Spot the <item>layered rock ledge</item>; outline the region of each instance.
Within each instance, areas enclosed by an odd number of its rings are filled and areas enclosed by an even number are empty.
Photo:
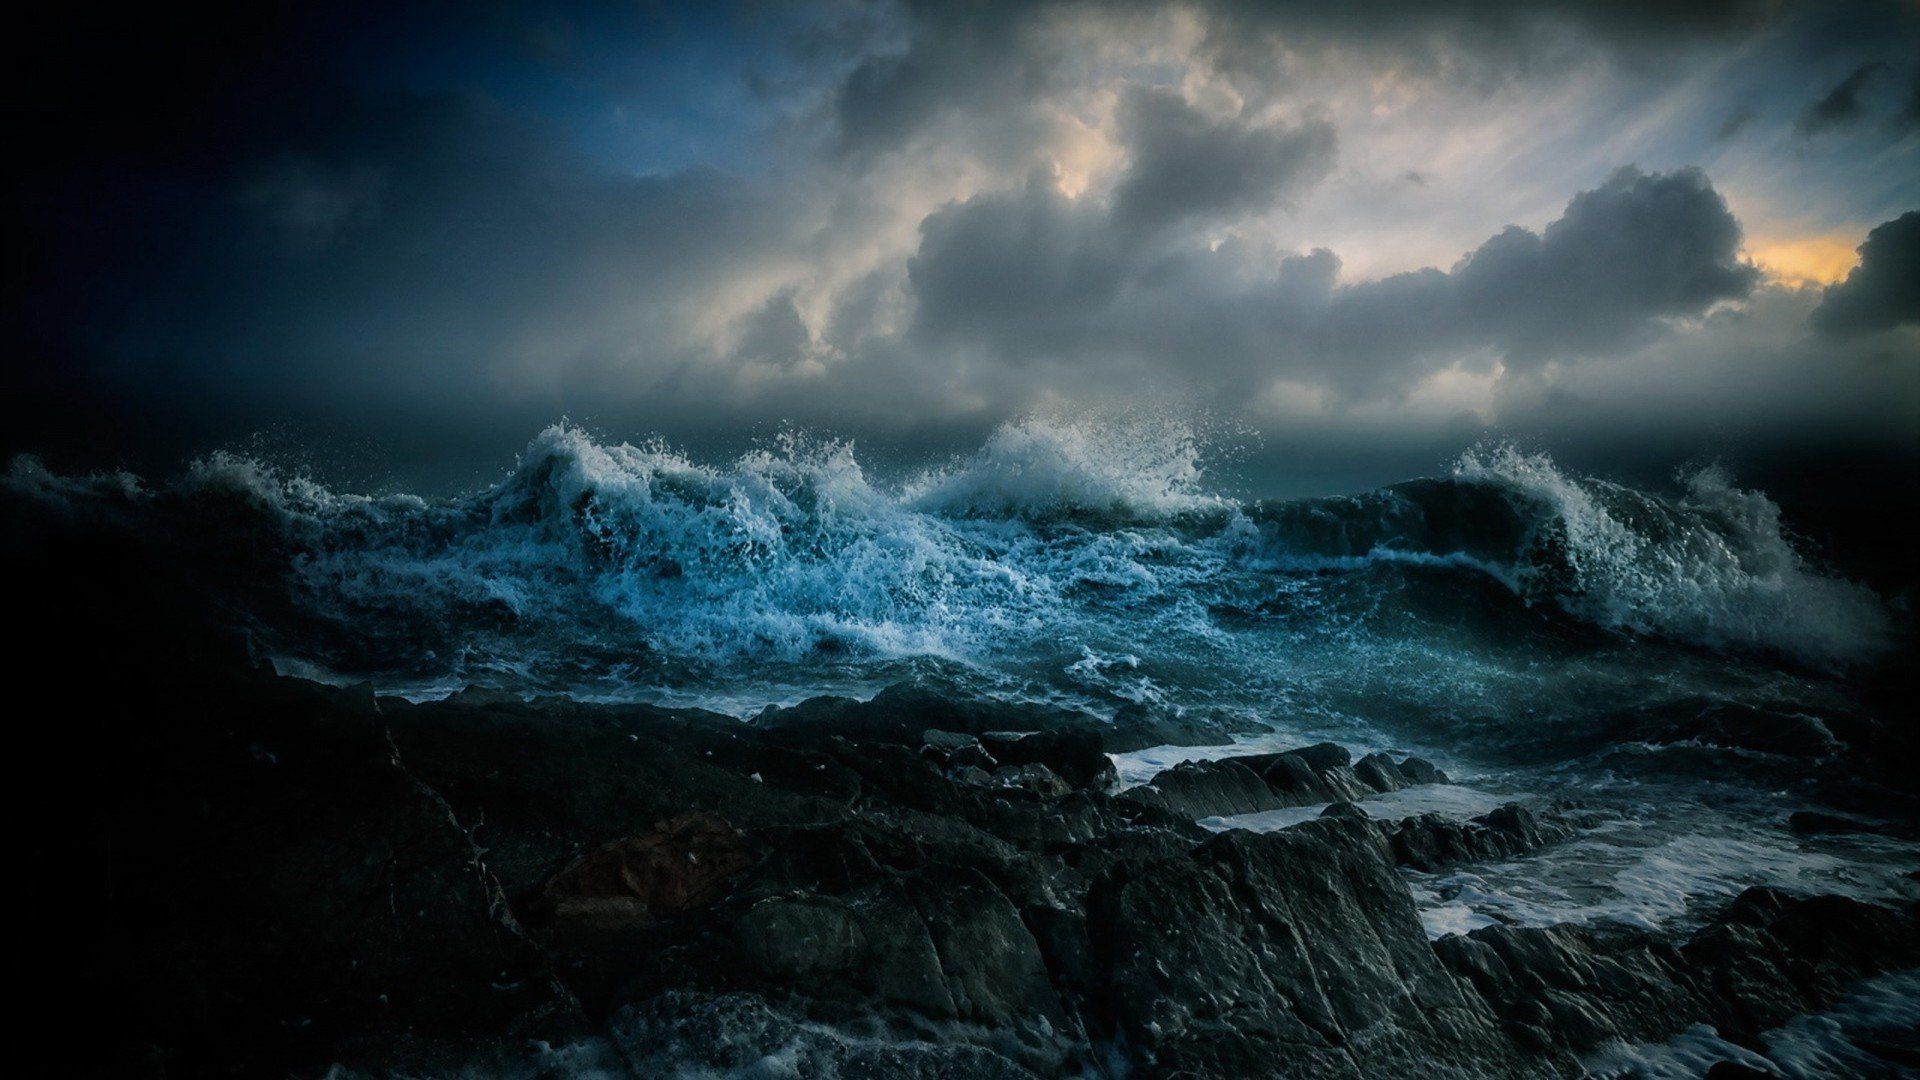
[[[1055,1075],[1449,1077],[1579,1075],[1579,1055],[1615,1039],[1659,1039],[1697,1022],[1745,1035],[1832,1002],[1860,977],[1920,964],[1920,922],[1913,911],[1754,890],[1686,940],[1603,927],[1488,928],[1430,943],[1399,870],[1518,856],[1557,839],[1559,827],[1516,805],[1465,823],[1436,816],[1376,821],[1349,800],[1446,778],[1418,759],[1361,758],[1331,744],[1176,769],[1116,795],[1109,751],[1156,734],[1144,716],[1119,733],[1081,714],[953,700],[903,687],[866,702],[822,698],[746,721],[698,711],[515,698],[475,691],[422,705],[247,671],[188,671],[146,688],[178,717],[112,755],[105,812],[68,854],[74,865],[112,869],[83,885],[111,951],[91,961],[88,987],[117,1003],[115,1059],[152,1075],[363,1073],[557,1075],[582,1067],[635,1075],[744,1068],[774,1057],[806,1075],[1051,1077]],[[1196,816],[1335,802],[1321,817],[1273,833],[1207,832]]]

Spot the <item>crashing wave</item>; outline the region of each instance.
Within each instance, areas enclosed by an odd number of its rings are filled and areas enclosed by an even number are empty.
[[[1773,649],[1816,662],[1835,663],[1883,649],[1891,629],[1879,598],[1863,587],[1818,573],[1794,546],[1781,524],[1779,507],[1761,493],[1736,488],[1722,469],[1708,467],[1685,476],[1682,496],[1670,501],[1614,483],[1570,480],[1545,457],[1503,447],[1462,457],[1455,476],[1506,486],[1548,513],[1544,526],[1537,519],[1530,550],[1551,553],[1549,566],[1566,572],[1549,586],[1555,599],[1573,613],[1605,626],[1720,647]],[[1535,581],[1552,574],[1534,570]]]
[[[1370,561],[1457,565],[1485,572],[1531,603],[1549,603],[1602,627],[1716,647],[1775,651],[1815,664],[1836,665],[1884,650],[1892,634],[1888,613],[1871,590],[1818,572],[1797,549],[1781,524],[1779,507],[1761,493],[1736,488],[1722,470],[1709,467],[1683,477],[1683,492],[1672,499],[1604,481],[1569,477],[1548,458],[1504,445],[1470,451],[1456,462],[1448,478],[1417,480],[1361,495],[1260,507],[1250,516],[1259,525],[1253,554],[1280,568],[1350,568]]]
[[[1000,426],[980,449],[962,464],[929,474],[908,487],[904,499],[911,506],[934,514],[1037,519],[1076,517],[1136,522],[1231,509],[1231,502],[1204,489],[1201,444],[1189,426],[1167,417],[1133,417],[1073,421],[1033,418]]]
[[[1447,477],[1418,480],[1355,496],[1237,507],[1203,487],[1199,440],[1177,423],[1029,420],[1004,426],[965,462],[896,487],[871,480],[847,443],[790,435],[725,464],[701,464],[660,443],[606,444],[565,423],[543,431],[501,482],[461,499],[348,495],[242,455],[212,454],[171,485],[149,488],[126,474],[64,479],[23,458],[6,479],[8,490],[74,506],[134,506],[169,515],[204,541],[241,547],[285,577],[293,606],[339,628],[334,638],[369,666],[412,649],[426,666],[515,665],[533,644],[556,656],[669,657],[700,665],[752,659],[807,663],[821,657],[945,657],[989,665],[1063,649],[1133,650],[1147,640],[1192,658],[1217,645],[1251,665],[1263,652],[1220,642],[1246,628],[1219,625],[1214,613],[1298,603],[1291,627],[1344,618],[1366,630],[1385,589],[1422,587],[1376,580],[1375,569],[1403,565],[1490,577],[1528,604],[1547,604],[1602,627],[1714,647],[1787,653],[1811,664],[1838,666],[1886,647],[1888,614],[1868,590],[1819,574],[1790,543],[1774,503],[1710,470],[1690,476],[1677,499],[1565,475],[1546,458],[1501,447],[1466,454]],[[1309,597],[1282,583],[1301,574],[1344,576],[1344,595]],[[1427,606],[1474,602],[1467,593],[1444,593]]]

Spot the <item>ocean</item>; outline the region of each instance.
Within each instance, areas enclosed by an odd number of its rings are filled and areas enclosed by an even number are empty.
[[[246,627],[255,651],[285,673],[426,701],[474,685],[514,694],[696,706],[742,718],[823,693],[865,698],[902,682],[961,697],[1044,703],[1108,718],[1126,709],[1199,717],[1238,734],[1220,747],[1156,747],[1116,756],[1122,783],[1141,783],[1175,762],[1336,741],[1356,750],[1419,754],[1444,766],[1454,783],[1382,797],[1375,816],[1434,811],[1464,817],[1516,799],[1553,810],[1578,827],[1574,839],[1515,863],[1408,875],[1432,936],[1488,925],[1610,921],[1682,929],[1754,883],[1884,900],[1919,897],[1920,845],[1896,829],[1788,829],[1789,815],[1812,809],[1882,822],[1905,806],[1862,733],[1897,721],[1910,619],[1899,603],[1841,577],[1788,531],[1774,502],[1708,467],[1657,493],[1567,473],[1546,456],[1499,444],[1475,448],[1439,474],[1352,495],[1290,501],[1236,501],[1210,486],[1204,441],[1176,422],[1031,420],[1002,426],[972,455],[884,482],[868,475],[851,444],[790,433],[732,461],[695,461],[660,442],[608,443],[564,423],[541,432],[500,482],[458,498],[349,494],[241,454],[213,453],[173,480],[52,473],[31,458],[16,459],[5,482],[12,495],[52,513],[118,523],[197,565],[209,600]],[[1318,809],[1208,820],[1208,828],[1282,829]]]

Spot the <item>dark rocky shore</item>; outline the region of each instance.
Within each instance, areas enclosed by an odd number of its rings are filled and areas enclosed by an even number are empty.
[[[1513,806],[1464,824],[1431,817],[1381,823],[1350,801],[1279,833],[1204,832],[1194,817],[1344,799],[1441,778],[1424,762],[1349,758],[1336,746],[1173,769],[1154,784],[1114,795],[1106,749],[1197,734],[1110,726],[1070,714],[949,701],[903,687],[868,703],[823,698],[745,722],[703,712],[511,699],[477,690],[428,705],[204,664],[152,689],[169,716],[101,754],[100,814],[64,882],[96,911],[90,991],[125,1011],[111,1027],[118,1065],[156,1075],[317,1074],[336,1062],[364,1074],[553,1073],[585,1066],[652,1076],[677,1065],[737,1070],[775,1055],[801,1075],[1031,1076],[1109,1069],[1182,1076],[1574,1076],[1577,1054],[1615,1039],[1656,1040],[1703,1021],[1736,1041],[1833,1002],[1859,977],[1920,964],[1920,923],[1912,911],[1754,890],[1684,941],[1624,930],[1490,928],[1429,943],[1396,868],[1519,855],[1556,839],[1556,828]]]
[[[1920,965],[1920,914],[1843,899],[1752,890],[1687,936],[1606,927],[1492,928],[1430,942],[1399,870],[1525,856],[1562,838],[1562,824],[1511,806],[1472,821],[1370,818],[1366,796],[1445,779],[1419,759],[1360,758],[1333,744],[1171,769],[1147,786],[1116,792],[1108,752],[1166,743],[1222,743],[1228,732],[1131,711],[1114,725],[1069,712],[962,701],[903,686],[866,703],[824,697],[744,722],[707,712],[464,693],[426,705],[277,676],[252,656],[238,620],[208,610],[165,554],[60,536],[11,553],[33,641],[15,654],[18,687],[57,686],[60,701],[16,734],[14,813],[27,835],[25,962],[32,1025],[82,1012],[96,1039],[61,1049],[62,1071],[130,1075],[636,1075],[764,1066],[769,1075],[987,1077],[1040,1075],[1450,1077],[1579,1075],[1579,1055],[1615,1040],[1660,1040],[1701,1022],[1736,1042],[1837,1001],[1861,977]],[[1207,832],[1197,817],[1333,803],[1318,819],[1272,833]]]

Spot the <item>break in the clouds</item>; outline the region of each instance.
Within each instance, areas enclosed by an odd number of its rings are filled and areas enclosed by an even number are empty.
[[[1648,394],[1694,394],[1709,369],[1739,404],[1670,416],[1660,433],[1676,454],[1837,431],[1912,455],[1920,370],[1915,288],[1920,17],[1910,5],[1405,3],[1356,9],[1315,3],[822,3],[794,5],[319,8],[244,14],[223,25],[184,26],[159,13],[111,35],[81,19],[56,32],[22,70],[21,167],[8,181],[13,427],[25,439],[89,411],[117,438],[150,428],[223,436],[275,425],[333,425],[391,443],[463,444],[490,461],[563,412],[623,434],[719,438],[789,421],[930,451],[1034,407],[1143,398],[1206,411],[1308,454],[1367,439],[1408,448],[1371,481],[1431,467],[1446,445],[1504,432],[1579,431],[1591,447],[1643,438]],[[1832,401],[1881,402],[1850,421]],[[1740,366],[1764,323],[1766,358]]]

